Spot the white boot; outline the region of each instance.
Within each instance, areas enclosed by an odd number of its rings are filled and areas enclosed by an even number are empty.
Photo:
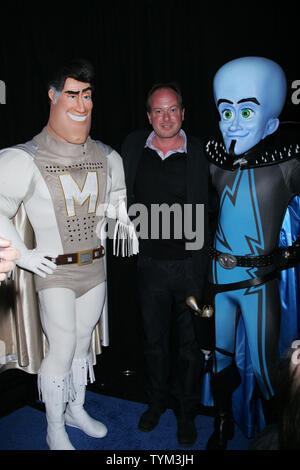
[[[68,377],[55,377],[38,375],[40,394],[45,404],[46,409],[47,427],[47,433],[46,440],[50,450],[75,450],[70,441],[67,433],[65,429],[65,411],[66,403],[69,392]]]
[[[87,375],[88,369],[90,374],[90,381],[94,382],[94,374],[90,357],[86,359],[77,359],[73,360],[72,369],[72,378],[75,395],[74,399],[69,401],[65,414],[66,424],[80,429],[88,435],[97,438],[102,438],[106,435],[108,430],[104,424],[90,417],[83,407],[85,401],[85,397],[87,381]]]

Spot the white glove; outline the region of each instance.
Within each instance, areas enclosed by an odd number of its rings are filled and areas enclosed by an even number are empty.
[[[30,271],[42,277],[46,277],[47,274],[52,274],[57,267],[57,265],[51,261],[45,258],[47,256],[53,258],[57,258],[57,253],[42,252],[35,249],[31,250],[28,250],[22,239],[21,239],[12,222],[7,216],[0,215],[0,236],[7,239],[11,241],[11,245],[18,250],[20,254],[20,258],[15,263],[20,267]]]
[[[56,258],[57,254],[53,255],[48,253],[38,251],[36,249],[30,250],[22,251],[20,259],[15,262],[20,267],[30,271],[40,276],[41,277],[45,278],[47,274],[52,274],[57,267],[55,263],[45,258],[47,256],[52,258]]]

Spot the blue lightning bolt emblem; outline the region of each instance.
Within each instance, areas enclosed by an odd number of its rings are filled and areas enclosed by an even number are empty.
[[[230,253],[234,255],[258,255],[262,252],[264,245],[263,235],[255,187],[254,173],[252,169],[243,170],[238,169],[232,188],[227,186],[225,187],[220,200],[220,215],[215,240],[215,247],[220,251]],[[246,270],[251,277],[255,276],[253,272],[254,268]]]

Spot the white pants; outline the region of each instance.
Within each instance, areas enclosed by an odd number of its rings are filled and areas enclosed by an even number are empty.
[[[105,300],[106,290],[106,285],[104,281],[80,297],[75,298],[75,294],[72,290],[64,288],[51,288],[42,290],[38,293],[40,306],[40,316],[43,329],[49,344],[49,350],[40,367],[39,374],[50,376],[64,376],[70,371],[73,359],[79,359],[88,357],[92,333],[100,317]]]

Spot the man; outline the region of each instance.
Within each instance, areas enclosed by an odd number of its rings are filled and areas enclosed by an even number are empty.
[[[178,423],[178,440],[181,445],[191,445],[196,441],[197,434],[194,422],[195,409],[200,397],[201,373],[204,360],[196,341],[191,312],[186,305],[187,295],[194,295],[198,301],[202,296],[202,290],[207,264],[206,256],[201,244],[196,241],[194,246],[187,248],[187,232],[179,235],[176,231],[182,221],[193,222],[194,233],[204,233],[204,218],[196,211],[204,204],[205,215],[207,207],[208,177],[207,164],[201,152],[201,144],[194,137],[187,137],[181,126],[184,119],[184,110],[180,92],[175,85],[168,83],[154,86],[147,95],[147,116],[154,131],[136,131],[129,135],[123,144],[122,153],[128,197],[128,207],[135,202],[141,210],[146,207],[148,216],[140,224],[148,227],[148,233],[139,239],[138,278],[139,297],[145,336],[144,346],[148,378],[147,391],[149,406],[140,419],[138,428],[142,431],[150,431],[156,427],[160,417],[167,407],[170,348],[170,333],[174,326],[176,341],[176,382],[172,387],[172,391],[176,398],[175,412]],[[161,224],[155,218],[155,208],[162,207],[169,209],[175,206],[181,209],[174,220],[170,219],[170,236],[164,237],[162,226],[170,212],[163,213]],[[211,348],[209,337],[205,338],[204,325],[201,346]],[[183,216],[188,205],[192,210],[190,219]]]
[[[286,95],[286,79],[281,67],[271,60],[259,57],[244,57],[230,62],[221,67],[214,77],[214,97],[220,116],[220,128],[223,140],[210,140],[206,146],[206,153],[210,163],[212,182],[218,191],[220,202],[218,225],[213,246],[210,251],[211,263],[210,278],[212,294],[215,304],[215,331],[216,337],[214,374],[212,378],[212,389],[215,405],[218,413],[215,423],[215,430],[208,442],[207,449],[226,449],[227,441],[233,437],[234,428],[231,410],[232,393],[240,385],[240,376],[234,360],[236,325],[241,314],[244,323],[253,369],[264,402],[266,420],[270,419],[272,398],[274,394],[274,372],[278,351],[281,312],[278,285],[278,271],[291,265],[288,259],[297,258],[297,246],[285,251],[276,251],[281,224],[287,207],[292,197],[300,192],[300,161],[295,157],[299,156],[299,127],[288,124],[279,124],[279,116],[284,104]]]
[[[7,275],[7,273],[11,272],[13,270],[15,265],[15,261],[19,258],[19,251],[12,247],[10,241],[4,239],[0,239],[0,262],[1,260],[0,269],[0,282],[5,280]]]
[[[100,316],[105,297],[105,278],[103,252],[99,239],[106,209],[112,213],[120,208],[118,223],[130,238],[133,230],[127,224],[127,216],[124,204],[125,194],[124,176],[121,158],[113,149],[89,137],[93,104],[92,97],[94,74],[92,66],[85,60],[75,60],[67,64],[55,74],[49,85],[50,113],[46,127],[28,143],[3,150],[0,155],[1,178],[0,207],[0,233],[10,239],[21,255],[16,265],[34,273],[40,308],[41,323],[49,343],[49,351],[42,362],[38,375],[39,388],[42,399],[45,403],[48,426],[47,433],[47,443],[52,450],[74,450],[65,429],[65,424],[82,429],[88,435],[100,438],[106,435],[107,427],[89,416],[83,407],[88,376],[94,381],[92,364],[89,352],[92,332]],[[36,248],[29,251],[19,236],[11,220],[22,202],[36,237]]]

